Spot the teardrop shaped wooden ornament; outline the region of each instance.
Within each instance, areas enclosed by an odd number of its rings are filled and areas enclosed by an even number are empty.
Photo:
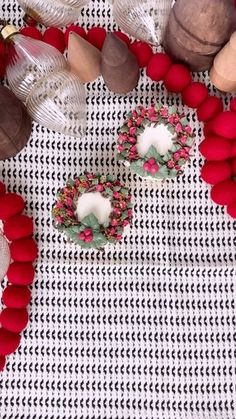
[[[71,71],[76,74],[82,83],[85,83],[93,81],[101,74],[100,66],[101,58],[101,52],[95,47],[76,33],[72,32],[69,34],[68,49],[68,61]]]
[[[164,48],[169,55],[176,61],[180,61],[190,66],[193,71],[203,71],[211,68],[214,57],[221,49],[229,39],[231,34],[236,28],[236,11],[232,0],[197,0],[177,0],[170,13],[169,19],[164,38]]]
[[[105,83],[109,90],[119,94],[126,94],[132,90],[137,86],[139,79],[140,75],[138,63],[136,58],[129,50],[127,44],[111,33],[107,33],[102,49],[101,66],[101,73],[103,77]]]
[[[224,92],[232,93],[236,92],[236,70],[235,72],[236,66],[236,31],[231,37],[229,42],[225,46],[218,54],[215,58],[210,73],[210,78],[213,85],[218,89]]]
[[[20,152],[27,143],[29,139],[31,132],[32,126],[30,117],[25,107],[10,90],[3,86],[0,86],[0,160],[4,160],[15,156],[19,152]]]

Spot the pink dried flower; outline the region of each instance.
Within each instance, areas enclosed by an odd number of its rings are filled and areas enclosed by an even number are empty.
[[[130,219],[133,215],[133,213],[132,209],[128,209],[128,216]]]
[[[192,134],[192,130],[190,126],[186,126],[185,128],[185,132],[190,133],[188,134]]]
[[[122,239],[122,235],[118,234],[117,236],[116,234],[116,240],[119,241]]]
[[[69,217],[73,217],[74,216],[74,212],[70,209],[67,209],[66,212]]]
[[[136,144],[137,141],[136,138],[135,138],[131,136],[129,136],[128,139],[129,143],[134,144]]]
[[[119,144],[117,148],[118,152],[122,153],[125,149],[125,147],[124,146]]]
[[[137,131],[136,127],[131,127],[129,131],[130,135],[135,135]]]
[[[65,201],[68,206],[69,206],[73,205],[73,201],[72,198],[68,197],[67,197]]]
[[[185,144],[187,140],[187,136],[182,136],[182,138],[181,136],[179,140],[181,144]]]
[[[139,126],[142,124],[143,120],[143,118],[142,117],[138,117],[136,121],[136,125]]]
[[[119,192],[118,191],[114,191],[113,193],[113,197],[116,199],[120,199],[120,195],[121,196]]]
[[[168,117],[168,121],[170,124],[174,124],[175,120],[175,117],[172,115]]]
[[[174,158],[177,162],[180,158],[180,153],[179,152],[175,152],[173,155]]]
[[[136,152],[137,150],[136,146],[134,145],[130,147],[130,152]]]
[[[114,227],[116,227],[118,225],[118,221],[116,219],[112,219],[111,221],[111,225]]]
[[[174,168],[175,164],[176,163],[172,160],[169,160],[167,163],[167,167],[170,169]]]
[[[164,117],[167,117],[168,115],[168,109],[167,108],[164,108],[160,109],[160,115]]]
[[[181,168],[181,166],[180,165],[176,165],[175,168],[176,170],[180,170]]]
[[[119,208],[115,207],[113,210],[114,214],[118,216],[122,215],[121,214],[121,210]]]
[[[127,125],[129,128],[133,126],[133,122],[130,118],[127,122]]]
[[[56,222],[60,223],[60,224],[64,223],[64,218],[61,216],[57,216],[56,218]]]
[[[129,221],[126,219],[124,220],[122,225],[124,226],[122,227],[127,227],[125,226],[129,225]]]
[[[175,131],[178,133],[182,131],[183,129],[182,125],[179,123],[178,122],[175,128]]]
[[[127,205],[125,201],[121,201],[120,204],[119,204],[121,209],[125,209]]]
[[[104,186],[100,184],[98,184],[97,186],[96,184],[96,189],[98,192],[102,192],[104,190]]]

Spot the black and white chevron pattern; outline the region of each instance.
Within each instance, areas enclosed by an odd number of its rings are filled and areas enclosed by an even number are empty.
[[[126,112],[140,103],[147,105],[156,100],[164,104],[176,104],[180,112],[183,107],[178,97],[167,94],[162,85],[152,84],[143,73],[136,90],[124,98],[109,92],[101,78],[87,86],[88,124],[86,138],[81,141],[51,132],[35,124],[30,143],[15,159],[0,163],[1,176],[10,190],[22,194],[28,201],[27,213],[34,215],[40,252],[31,308],[31,322],[25,333],[19,351],[9,358],[7,369],[0,375],[0,419],[236,419],[235,393],[236,369],[235,354],[236,326],[235,305],[236,251],[235,222],[226,215],[224,209],[213,204],[209,198],[209,187],[199,179],[199,168],[202,163],[197,147],[203,132],[192,110],[185,109],[196,134],[196,144],[191,162],[182,177],[162,184],[140,179],[123,166],[117,163],[114,154],[118,128],[123,122]],[[132,189],[135,213],[133,225],[123,242],[115,247],[109,245],[102,251],[83,251],[70,244],[53,228],[50,213],[57,189],[65,183],[68,177],[82,173],[85,169],[114,174]],[[80,22],[86,27],[102,25],[111,31],[114,27],[108,2],[96,0],[83,10]],[[2,1],[3,16],[17,25],[22,25],[22,14],[15,0]],[[206,74],[195,78],[210,83]],[[230,97],[225,97],[226,108]]]

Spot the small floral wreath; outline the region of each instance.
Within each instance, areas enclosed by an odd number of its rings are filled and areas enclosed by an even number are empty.
[[[147,109],[141,106],[138,107],[127,115],[128,118],[119,131],[118,144],[117,148],[118,152],[118,159],[129,163],[131,168],[142,177],[151,177],[155,179],[159,179],[172,178],[181,173],[183,165],[190,159],[190,151],[193,144],[193,139],[192,130],[188,123],[187,119],[183,115],[179,115],[175,107],[162,107],[159,105],[153,106]],[[173,142],[172,146],[165,155],[159,154],[155,147],[151,146],[144,157],[140,156],[137,149],[138,136],[144,132],[147,127],[160,125],[158,124],[164,124],[173,136]]]
[[[7,272],[2,272],[3,276],[5,274],[9,282],[3,292],[2,297],[2,301],[5,306],[0,313],[0,372],[4,369],[6,361],[6,357],[15,351],[20,344],[21,337],[20,334],[25,328],[28,322],[28,312],[26,307],[30,303],[31,297],[31,293],[28,287],[33,282],[35,271],[33,263],[37,257],[38,252],[38,248],[36,243],[32,237],[33,233],[33,222],[31,218],[23,214],[25,203],[23,199],[20,195],[13,193],[6,193],[4,184],[0,181],[0,220],[2,221],[3,229],[1,235],[9,247],[9,263]]]
[[[70,240],[84,248],[95,248],[99,249],[108,243],[115,243],[121,240],[125,227],[131,223],[132,215],[132,209],[131,196],[128,189],[122,186],[120,182],[109,175],[105,175],[86,173],[74,179],[69,179],[65,187],[61,189],[57,195],[58,200],[54,205],[52,211],[54,222],[54,226],[60,231],[65,233]],[[112,206],[112,212],[107,223],[100,224],[97,218],[94,214],[90,214],[79,221],[76,213],[76,209],[78,198],[88,192],[100,192],[104,198],[109,198]]]

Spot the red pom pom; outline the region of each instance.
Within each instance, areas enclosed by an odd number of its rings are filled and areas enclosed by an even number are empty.
[[[0,371],[1,373],[4,369],[6,362],[6,358],[4,356],[0,356]]]
[[[220,137],[214,136],[210,136],[203,140],[199,146],[199,150],[202,155],[208,160],[214,160],[218,161],[228,159],[231,155],[232,146],[229,140]]]
[[[212,187],[211,194],[211,198],[216,204],[223,205],[229,205],[236,201],[236,183],[231,179],[229,179],[218,183]]]
[[[205,137],[209,136],[214,135],[212,122],[214,121],[210,121],[206,123],[205,123],[203,128],[203,132]]]
[[[63,54],[65,50],[66,44],[65,46],[65,41],[64,34],[61,30],[57,28],[52,27],[46,29],[43,35],[43,41],[46,43],[51,45],[56,48]]]
[[[231,141],[232,146],[231,151],[231,157],[236,157],[236,141]]]
[[[25,215],[17,215],[17,216],[10,218],[5,222],[4,227],[4,234],[7,238],[10,241],[30,236],[33,234],[33,222],[31,218]]]
[[[98,27],[94,27],[88,30],[88,32],[87,37],[89,42],[101,51],[103,44],[105,40],[106,35],[106,31],[104,28]]]
[[[24,35],[32,38],[38,40],[42,40],[43,38],[42,34],[36,27],[29,26],[21,28],[20,33]]]
[[[147,64],[147,68],[146,72],[147,76],[151,78],[154,81],[158,81],[163,80],[169,70],[171,66],[172,62],[170,58],[167,54],[161,53],[157,53],[153,55],[152,56]]]
[[[213,118],[223,110],[223,105],[222,100],[214,96],[210,96],[198,107],[197,112],[198,120],[203,122],[208,121]]]
[[[187,86],[182,93],[182,98],[185,105],[192,108],[196,108],[200,106],[208,96],[208,90],[206,86],[202,83],[198,82],[194,82]]]
[[[4,183],[0,182],[0,196],[4,195],[6,193],[6,189]]]
[[[7,274],[8,281],[12,283],[12,284],[24,286],[31,285],[33,281],[35,273],[34,266],[30,263],[18,262],[15,262],[11,263],[8,269]]]
[[[82,37],[82,38],[87,39],[87,35],[85,30],[81,27],[76,25],[69,25],[66,30],[64,35],[65,41],[66,46],[68,46],[69,35],[72,31],[73,32],[77,34]]]
[[[15,352],[20,343],[20,340],[21,338],[19,334],[13,333],[3,328],[1,328],[0,331],[0,356],[5,356]]]
[[[20,196],[14,193],[8,193],[6,194],[0,198],[0,219],[4,221],[13,216],[22,212],[24,208],[25,204],[23,198]]]
[[[236,97],[234,98],[230,101],[230,110],[236,112]]]
[[[222,112],[214,119],[213,124],[213,128],[215,133],[220,136],[230,139],[232,139],[236,138],[236,113],[232,111],[226,111]]]
[[[140,68],[146,67],[148,63],[153,54],[152,49],[148,43],[141,41],[134,41],[130,46],[130,50],[135,56],[136,57]]]
[[[164,84],[166,88],[169,92],[179,93],[183,91],[191,82],[192,80],[190,71],[183,65],[181,64],[173,64],[166,75],[164,80]]]
[[[0,314],[0,322],[5,329],[15,333],[18,333],[25,329],[27,325],[28,321],[28,313],[26,309],[5,308]]]
[[[10,308],[25,308],[30,302],[31,298],[31,294],[30,290],[26,287],[13,285],[8,285],[3,292],[2,296],[2,300],[5,305]]]
[[[236,201],[232,203],[233,204],[228,205],[227,209],[227,213],[233,218],[236,218]]]
[[[121,40],[126,43],[129,48],[129,46],[131,41],[130,40],[128,36],[122,32],[120,31],[114,31],[113,34],[115,35]]]
[[[231,171],[233,176],[236,176],[236,158],[234,158],[230,161]]]
[[[38,248],[36,242],[31,238],[23,238],[25,239],[20,239],[13,241],[10,245],[10,249],[11,257],[14,261],[21,262],[33,262],[37,257],[38,252]]]
[[[207,183],[211,184],[215,184],[230,178],[231,174],[231,169],[230,164],[226,161],[210,161],[205,163],[201,170],[201,176],[203,180]]]

